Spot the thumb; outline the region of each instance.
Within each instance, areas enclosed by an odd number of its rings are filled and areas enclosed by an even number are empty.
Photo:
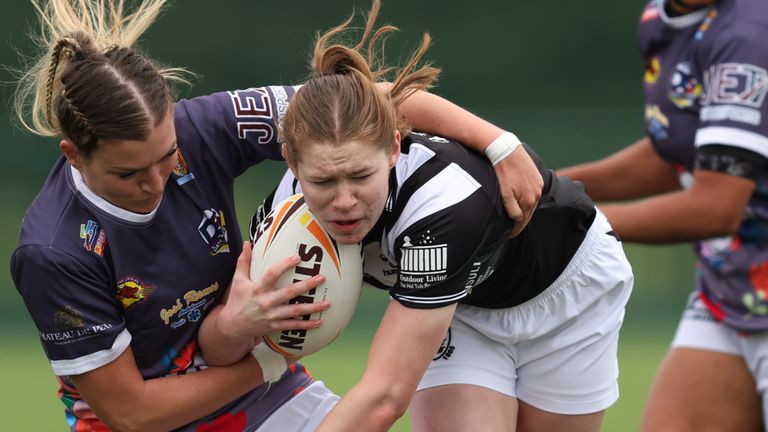
[[[235,276],[239,276],[244,277],[250,279],[250,272],[252,252],[252,247],[250,241],[244,241],[242,251],[238,258],[235,271]]]

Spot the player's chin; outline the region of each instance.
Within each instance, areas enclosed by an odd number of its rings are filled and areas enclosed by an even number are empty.
[[[330,231],[328,232],[334,240],[338,243],[343,244],[356,244],[362,241],[365,236],[365,233],[337,233]]]

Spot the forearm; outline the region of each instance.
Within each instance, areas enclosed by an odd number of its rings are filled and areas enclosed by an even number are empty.
[[[435,134],[456,140],[466,146],[482,153],[491,142],[504,132],[502,129],[488,122],[464,109],[441,97],[424,91],[419,91],[410,96],[399,108],[401,114],[407,119],[414,129]]]
[[[713,214],[712,202],[696,202],[683,191],[662,195],[633,203],[599,205],[600,209],[605,213],[614,231],[623,241],[650,244],[671,244],[699,240],[733,234],[735,227],[729,226],[719,222],[716,214]]]
[[[614,154],[599,160],[559,169],[556,174],[568,177],[583,183],[589,196],[596,201],[610,201],[642,198],[679,189],[679,182],[674,167],[659,157],[647,137]]]
[[[212,310],[206,317],[201,326],[198,333],[198,342],[202,353],[207,363],[213,366],[223,366],[231,364],[243,358],[254,347],[254,341],[252,337],[246,335],[242,336],[235,335],[221,324],[221,314],[224,306],[219,305]]]
[[[347,431],[352,432],[363,431],[370,432],[387,431],[405,412],[407,405],[392,399],[392,393],[387,390],[392,383],[365,384],[362,382],[354,387],[340,400],[318,428],[316,432],[342,432]],[[374,389],[382,389],[379,393]]]
[[[209,368],[196,372],[147,380],[143,379],[136,368],[132,354],[126,352],[112,363],[89,373],[72,377],[74,383],[97,417],[114,431],[139,431],[143,432],[172,430],[212,413],[263,383],[262,373],[257,361],[251,355],[230,366]]]
[[[321,432],[356,431],[387,431],[395,421],[405,413],[415,392],[420,379],[431,361],[449,327],[456,305],[452,305],[430,310],[409,309],[392,300],[372,341],[365,374],[357,385],[343,397],[317,429]],[[420,323],[415,328],[413,323]]]

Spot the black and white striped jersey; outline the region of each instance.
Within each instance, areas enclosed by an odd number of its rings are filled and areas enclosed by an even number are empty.
[[[385,209],[377,224],[364,240],[366,283],[389,291],[391,296],[405,306],[417,308],[435,308],[458,302],[486,308],[502,308],[514,306],[534,297],[554,281],[568,263],[583,239],[595,215],[594,206],[579,184],[554,175],[527,146],[545,181],[542,198],[529,226],[513,239],[508,238],[514,222],[506,216],[494,170],[485,157],[458,144],[440,137],[419,133],[413,133],[403,138],[400,158],[390,174],[389,194]],[[257,226],[259,216],[268,213],[273,204],[301,191],[299,184],[289,171],[254,216],[253,226]]]

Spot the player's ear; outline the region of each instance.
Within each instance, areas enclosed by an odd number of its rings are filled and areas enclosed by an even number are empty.
[[[296,165],[295,161],[286,143],[281,143],[281,153],[283,158],[286,162],[289,168],[292,172],[295,178],[297,176]]]
[[[66,139],[62,139],[59,145],[60,149],[71,166],[81,171],[84,165],[84,161],[82,156],[72,141]]]
[[[401,135],[398,130],[395,130],[394,137],[394,142],[391,150],[391,154],[389,156],[389,164],[390,168],[394,167],[394,166],[399,158],[400,154],[401,146],[400,147]]]

